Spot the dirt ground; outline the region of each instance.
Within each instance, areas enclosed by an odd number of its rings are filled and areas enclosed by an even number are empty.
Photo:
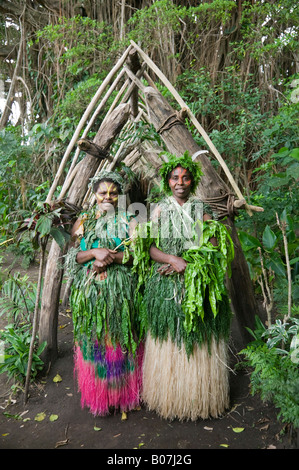
[[[0,375],[0,449],[101,449],[106,457],[114,459],[114,464],[127,462],[115,462],[116,457],[135,455],[141,456],[147,464],[165,463],[172,466],[182,463],[189,464],[187,456],[191,454],[195,458],[199,450],[206,449],[297,449],[297,435],[290,432],[289,428],[277,419],[278,412],[271,403],[263,403],[258,396],[252,396],[250,392],[248,371],[242,370],[231,372],[231,407],[220,419],[199,420],[195,422],[166,421],[144,408],[130,412],[127,419],[122,421],[120,413],[106,417],[95,417],[86,409],[81,409],[80,398],[73,373],[73,359],[72,354],[73,342],[72,323],[69,311],[61,311],[59,315],[58,341],[59,347],[59,357],[46,376],[30,388],[30,396],[25,406],[23,402],[23,392],[16,397],[11,397],[10,385],[6,382],[5,377]],[[240,359],[238,353],[242,347],[238,329],[234,320],[232,327],[230,346],[231,356],[231,369]],[[165,461],[167,453],[173,455],[181,455],[182,461]],[[29,269],[32,279],[37,275],[37,267],[33,266]],[[151,461],[159,452],[161,461]],[[59,382],[54,381],[57,374],[62,378]],[[36,420],[40,415],[45,419]]]

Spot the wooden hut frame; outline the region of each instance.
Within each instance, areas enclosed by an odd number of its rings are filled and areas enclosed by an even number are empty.
[[[113,170],[121,160],[134,171],[138,170],[158,183],[159,179],[157,170],[162,162],[158,155],[159,149],[155,149],[147,141],[131,149],[129,141],[122,143],[114,156],[110,156],[109,149],[117,137],[126,131],[133,122],[143,121],[154,125],[165,144],[168,151],[178,156],[187,150],[200,162],[204,173],[196,193],[211,205],[221,218],[226,216],[226,222],[231,228],[236,254],[232,269],[232,277],[228,286],[233,309],[236,315],[245,342],[249,339],[245,327],[253,328],[257,308],[247,264],[233,222],[235,209],[244,208],[250,214],[264,209],[247,204],[222,157],[187,105],[165,76],[137,44],[132,42],[116,63],[99,88],[84,113],[66,150],[57,173],[50,188],[46,202],[51,202],[66,166],[70,161],[75,145],[79,144],[75,152],[58,199],[66,197],[69,202],[80,205],[91,200],[88,188],[89,179],[102,169]],[[39,327],[39,342],[47,341],[47,345],[42,357],[47,367],[57,358],[57,324],[60,293],[63,274],[60,261],[64,253],[53,240],[48,256],[42,297]],[[78,163],[78,157],[81,149],[80,142],[84,144],[90,129],[109,98],[118,85],[120,88],[93,141],[87,143],[88,150],[85,157]],[[150,74],[156,76],[167,88],[181,108],[179,112],[175,111],[160,94]],[[207,149],[200,149],[185,125],[185,119],[189,119],[205,141]],[[218,160],[231,186],[232,190],[224,183],[213,167],[207,155],[209,151]],[[94,156],[97,149],[103,154],[101,159]],[[122,79],[124,83],[120,86]]]

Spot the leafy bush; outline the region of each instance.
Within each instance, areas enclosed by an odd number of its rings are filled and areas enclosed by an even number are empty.
[[[271,401],[280,410],[278,416],[284,422],[291,424],[297,429],[299,426],[299,370],[298,366],[299,360],[299,320],[296,318],[290,318],[286,323],[279,320],[271,327],[266,329],[260,319],[256,318],[256,327],[255,331],[251,332],[255,340],[239,353],[245,356],[244,364],[253,368],[251,375],[251,388],[252,394],[259,393],[263,401]]]
[[[15,324],[8,324],[0,333],[0,341],[3,342],[5,350],[4,357],[4,361],[0,363],[0,373],[6,372],[9,378],[23,385],[26,377],[30,346],[31,338],[31,325],[27,324],[16,327]],[[31,378],[34,379],[43,366],[43,362],[39,357],[46,345],[45,341],[33,354],[33,358],[31,368]]]
[[[4,355],[0,363],[0,373],[7,373],[8,378],[12,379],[17,383],[23,385],[26,377],[30,346],[32,330],[30,318],[35,306],[36,290],[36,285],[28,280],[28,276],[20,277],[20,273],[17,273],[5,281],[2,287],[0,301],[0,315],[5,317],[9,322],[0,333],[0,342],[4,347]],[[31,368],[31,378],[34,379],[38,371],[42,369],[43,363],[39,356],[45,347],[46,343],[42,343],[39,347],[35,346]]]
[[[4,283],[1,290],[0,305],[0,316],[6,316],[7,319],[17,325],[21,322],[27,322],[30,320],[30,316],[34,310],[36,294],[36,287],[35,283],[29,281],[28,275],[21,277],[19,273],[15,273],[13,276],[8,278]]]

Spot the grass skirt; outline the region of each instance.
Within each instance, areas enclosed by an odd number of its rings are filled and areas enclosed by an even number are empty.
[[[81,393],[81,404],[82,408],[89,407],[92,414],[102,416],[107,415],[111,412],[111,408],[122,411],[128,411],[135,408],[141,404],[142,375],[143,343],[138,346],[135,356],[121,349],[120,345],[113,347],[110,343],[103,346],[95,344],[93,358],[84,358],[84,352],[77,344],[75,348],[74,363],[75,373],[77,377],[79,390]]]
[[[166,419],[190,420],[194,421],[199,418],[206,419],[210,417],[219,417],[229,405],[229,374],[227,356],[227,343],[223,340],[216,341],[213,337],[209,348],[205,343],[200,347],[195,343],[193,354],[188,358],[183,344],[179,347],[169,338],[163,341],[155,340],[149,333],[146,339],[143,366],[143,400],[150,410],[156,411],[158,415]]]

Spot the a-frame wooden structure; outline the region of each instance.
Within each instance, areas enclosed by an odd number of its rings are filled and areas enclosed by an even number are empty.
[[[47,202],[51,202],[59,181],[66,166],[72,158],[69,170],[58,199],[66,198],[68,202],[80,206],[90,198],[88,187],[89,179],[102,169],[113,170],[121,160],[134,171],[138,170],[144,179],[150,184],[159,182],[158,170],[162,162],[158,155],[161,150],[150,141],[133,142],[129,139],[121,143],[117,152],[111,157],[109,150],[115,141],[125,132],[128,136],[133,122],[141,121],[152,124],[163,140],[168,151],[178,156],[188,150],[201,165],[204,174],[198,187],[197,194],[212,207],[231,229],[235,248],[235,259],[232,266],[232,275],[228,285],[232,306],[240,327],[240,332],[245,344],[249,338],[245,326],[253,328],[257,307],[247,264],[234,225],[234,217],[236,209],[243,208],[250,214],[261,209],[247,204],[221,156],[187,105],[163,74],[143,51],[132,40],[131,43],[102,83],[83,115],[62,159],[59,169],[48,194]],[[47,345],[42,357],[47,367],[57,356],[57,328],[59,303],[63,272],[61,268],[61,258],[64,253],[54,240],[48,255],[43,288],[39,326],[39,342],[47,341]],[[103,109],[112,93],[115,89],[119,90],[96,135],[92,142],[88,141],[88,133],[96,118]],[[178,103],[179,111],[173,109],[157,89],[156,78],[165,85]],[[185,124],[189,120],[205,140],[206,148],[202,149],[198,146]],[[218,160],[228,180],[227,184],[223,181],[215,170],[210,160],[209,155]],[[78,157],[81,150],[86,152],[85,157],[78,163]]]

